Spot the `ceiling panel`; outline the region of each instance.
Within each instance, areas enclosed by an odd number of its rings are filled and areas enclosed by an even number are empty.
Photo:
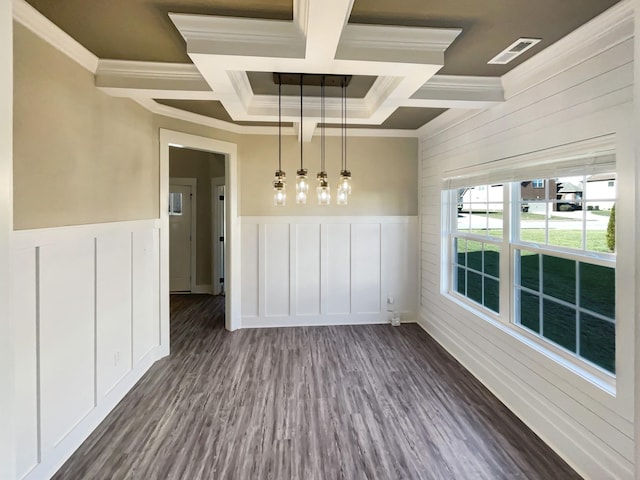
[[[362,128],[385,129],[414,130],[421,127],[441,114],[448,109],[423,108],[409,107],[399,107],[393,114],[388,117],[386,121],[379,125],[350,125],[347,127],[355,129]],[[341,124],[327,124],[327,127],[339,128]]]
[[[437,73],[454,75],[500,76],[606,10],[620,0],[494,0],[490,1],[468,0],[407,0],[392,2],[385,0],[355,0],[349,22],[354,23],[447,28],[463,28],[462,33],[445,53],[445,66]],[[487,65],[488,61],[520,37],[542,38],[539,44],[507,65]]]
[[[178,100],[154,99],[158,103],[208,117],[233,123],[238,125],[253,126],[278,126],[277,122],[234,122],[224,107],[220,102],[216,101],[190,100]],[[292,123],[283,122],[282,126],[292,126]]]
[[[190,62],[183,39],[168,17],[169,12],[177,13],[200,14],[268,19],[289,20],[293,18],[293,0],[89,0],[26,0],[34,7],[59,27],[100,58],[166,62]]]

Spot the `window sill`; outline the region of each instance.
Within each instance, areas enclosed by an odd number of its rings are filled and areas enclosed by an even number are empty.
[[[475,316],[483,320],[538,353],[546,357],[565,369],[588,382],[597,388],[614,397],[616,396],[616,378],[589,365],[578,358],[564,352],[536,336],[527,333],[523,328],[503,320],[499,315],[493,315],[488,311],[483,311],[482,307],[474,304],[457,294],[450,291],[443,291],[442,295]]]

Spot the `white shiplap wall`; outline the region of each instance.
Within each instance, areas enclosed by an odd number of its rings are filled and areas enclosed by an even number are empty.
[[[160,345],[159,300],[159,232],[155,220],[138,221],[14,232],[12,254],[12,315],[15,327],[16,461],[16,478],[36,479],[49,478],[154,362],[163,355]]]
[[[415,321],[417,313],[418,283],[418,217],[245,217],[241,218],[242,256],[242,327],[262,327],[374,323],[388,322],[387,299],[390,294],[394,299],[394,307],[401,315],[402,321]]]
[[[617,369],[615,396],[554,361],[540,349],[525,345],[514,328],[507,323],[491,322],[476,315],[442,293],[441,262],[441,196],[442,180],[448,170],[473,167],[486,163],[614,134],[618,175],[618,199],[616,210],[618,225],[633,225],[636,221],[634,178],[637,174],[633,153],[632,113],[633,91],[633,14],[630,2],[622,2],[597,19],[513,71],[504,78],[506,102],[486,110],[472,113],[447,112],[426,126],[421,141],[421,291],[420,324],[586,478],[601,480],[610,478],[631,479],[634,471],[633,372],[634,307],[633,303],[635,243],[633,230],[619,228],[617,243]]]

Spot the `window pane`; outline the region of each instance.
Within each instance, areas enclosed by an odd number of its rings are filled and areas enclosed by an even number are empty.
[[[580,306],[607,317],[613,319],[615,318],[615,269],[613,268],[589,264],[581,262],[579,266],[580,270]]]
[[[483,243],[469,240],[467,243],[467,263],[468,267],[473,269],[479,272],[482,272],[482,244]]]
[[[493,209],[488,214],[488,235],[501,238],[503,233],[503,211]],[[502,208],[502,205],[499,207]]]
[[[484,306],[497,313],[499,312],[499,282],[484,276]]]
[[[535,291],[539,291],[539,255],[534,253],[521,250],[517,250],[517,254],[520,262],[520,285]]]
[[[537,333],[540,333],[539,302],[539,296],[526,292],[520,290],[520,324],[532,330]]]
[[[580,318],[580,355],[610,372],[615,373],[615,324],[592,316],[585,313],[581,313]]]
[[[575,309],[559,304],[550,300],[544,299],[543,304],[543,336],[563,347],[571,351],[575,352],[576,348],[576,313]]]
[[[606,173],[604,174],[600,174],[587,176],[585,198],[587,200],[597,200],[596,204],[600,203],[600,208],[603,210],[611,208],[612,202],[616,197],[616,177],[615,173]],[[604,202],[608,200],[611,202]]]
[[[549,221],[548,242],[549,245],[578,249],[583,249],[583,243],[582,228],[583,224],[582,217],[582,212],[565,212],[565,215],[573,215],[579,218],[568,218],[559,225],[553,225],[554,222]]]
[[[457,253],[456,257],[457,259],[457,264],[462,265],[466,265],[466,240],[455,238],[454,241],[454,247]]]
[[[466,271],[462,268],[457,268],[457,281],[453,282],[456,286],[456,291],[462,295],[466,295],[466,290],[465,286],[466,282]]]
[[[610,223],[611,209],[614,203],[613,201],[604,202],[600,201],[594,202],[587,202],[586,223],[586,249],[590,251],[609,253],[613,253],[615,249],[615,234],[614,224],[612,224],[612,233],[613,237],[611,246],[614,248],[610,250],[607,238],[607,231]]]
[[[474,273],[469,271],[467,274],[467,297],[476,302],[482,305],[482,275]]]
[[[499,248],[497,245],[489,244],[484,243],[484,273],[492,276],[498,278],[499,276],[499,259],[500,261],[499,252]]]
[[[544,294],[566,301],[573,304],[576,300],[576,261],[545,255],[543,255],[543,290]]]

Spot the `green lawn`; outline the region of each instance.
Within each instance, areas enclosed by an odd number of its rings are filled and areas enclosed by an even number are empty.
[[[549,229],[549,245],[564,247],[582,249],[582,232],[579,230],[561,230]],[[587,236],[586,240],[587,246],[587,250],[596,252],[611,253],[607,246],[606,237],[606,231],[594,231],[587,231]],[[521,229],[521,240],[534,243],[545,244],[545,229]],[[492,229],[488,230],[482,229],[475,229],[470,232],[482,235],[490,235],[496,237],[501,237],[502,233],[502,229]]]
[[[601,216],[610,217],[611,213],[611,210],[589,210],[588,212],[593,214]]]

